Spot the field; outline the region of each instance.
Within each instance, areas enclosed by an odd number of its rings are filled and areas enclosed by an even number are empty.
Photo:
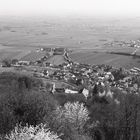
[[[132,56],[131,53],[136,49],[132,48],[127,48],[118,47],[114,48],[108,48],[103,50],[101,49],[95,49],[88,51],[90,50],[84,51],[86,50],[76,51],[69,55],[72,59],[73,60],[81,63],[94,64],[104,64],[111,65],[115,67],[123,67],[129,69],[135,67],[139,67],[140,69],[140,50],[137,51],[136,56]]]
[[[81,63],[94,64],[104,64],[111,65],[115,67],[123,67],[129,69],[133,67],[140,67],[140,57],[135,57],[128,55],[124,55],[120,53],[121,54],[110,54],[103,52],[94,53],[90,52],[85,52],[87,53],[76,53],[71,55],[71,56],[73,59],[73,60]]]
[[[0,17],[0,60],[7,58],[11,59],[16,58],[22,60],[29,60],[36,59],[41,56],[32,53],[33,49],[44,47],[48,48],[59,47],[71,48],[75,52],[70,56],[75,60],[83,63],[100,64],[108,64],[115,65],[119,67],[123,67],[130,68],[133,66],[139,66],[139,58],[133,58],[132,56],[119,54],[111,54],[105,53],[112,51],[116,53],[120,53],[125,52],[129,54],[135,49],[131,48],[127,48],[125,47],[121,48],[117,45],[113,47],[106,46],[105,44],[114,41],[125,41],[136,40],[140,38],[139,33],[140,35],[140,18],[133,18],[119,19],[111,18],[113,19],[101,18],[71,18],[73,17],[65,18],[41,17],[32,18],[10,17],[8,18],[4,17]],[[48,61],[55,63],[59,63],[64,61],[60,58],[56,56]]]
[[[61,55],[54,55],[54,56],[49,58],[47,61],[48,62],[54,65],[58,65],[63,63],[67,61],[64,60],[64,57]]]
[[[43,51],[39,52],[33,51],[29,53],[20,59],[20,60],[25,61],[33,61],[34,62],[40,59],[47,54],[45,53],[47,52]]]

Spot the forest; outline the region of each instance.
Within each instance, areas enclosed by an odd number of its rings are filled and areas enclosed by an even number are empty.
[[[0,134],[1,140],[136,140],[140,139],[140,97],[138,94],[130,93],[125,94],[118,90],[114,88],[115,95],[120,99],[120,103],[116,104],[110,97],[100,97],[96,95],[97,89],[95,88],[91,91],[93,96],[86,98],[81,94],[71,94],[59,93],[53,94],[47,89],[48,85],[44,85],[43,81],[28,75],[24,75],[20,73],[6,72],[0,73]]]

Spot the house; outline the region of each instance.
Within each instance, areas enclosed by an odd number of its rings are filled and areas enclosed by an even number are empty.
[[[107,97],[113,98],[113,94],[115,93],[111,92],[111,90],[108,90],[108,92],[106,94]]]
[[[54,55],[63,55],[65,51],[65,48],[54,48],[53,56]]]
[[[57,92],[64,93],[65,91],[65,89],[63,88],[55,88],[56,93]]]
[[[65,89],[65,93],[76,94],[79,92],[77,91],[76,91],[69,89]]]
[[[102,97],[106,95],[105,89],[103,92],[100,92],[98,93],[99,97]]]
[[[18,65],[30,65],[30,61],[18,61]]]
[[[133,69],[138,71],[139,73],[140,71],[140,69],[136,67],[133,68]]]
[[[44,51],[44,48],[40,48],[41,51]]]
[[[52,50],[52,48],[44,48],[44,51],[49,52],[53,51]]]
[[[43,72],[44,76],[49,76],[49,74],[48,70],[44,70]]]
[[[113,101],[117,104],[120,104],[120,101],[117,99],[116,99]]]
[[[37,47],[36,52],[44,51],[44,48],[38,48]]]
[[[85,87],[82,92],[82,94],[85,96],[86,100],[89,95],[89,89],[88,91]]]

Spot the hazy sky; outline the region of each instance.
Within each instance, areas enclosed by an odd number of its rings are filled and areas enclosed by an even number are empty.
[[[140,16],[140,0],[0,0],[0,15],[37,15],[41,14],[54,15],[65,15],[69,14],[78,15],[108,15],[110,16],[115,15],[119,16],[124,15],[129,16],[133,15]]]

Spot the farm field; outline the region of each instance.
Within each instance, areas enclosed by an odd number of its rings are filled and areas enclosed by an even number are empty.
[[[28,18],[28,19],[12,17],[8,19],[0,17],[0,44],[1,44],[6,47],[12,47],[23,48],[28,47],[32,48],[45,47],[58,47],[73,48],[77,49],[81,48],[92,49],[95,47],[103,47],[105,43],[112,42],[110,41],[117,40],[130,40],[139,38],[140,30],[140,18],[132,19],[113,19],[83,18],[60,18],[56,19],[46,17],[32,18]]]
[[[121,66],[124,67],[129,68],[134,65],[139,67],[139,58],[135,58],[135,59],[131,56],[125,55],[109,54],[105,52],[121,52],[132,53],[134,49],[132,48],[128,48],[117,46],[118,45],[111,47],[104,44],[110,43],[113,41],[125,41],[136,40],[140,38],[140,18],[113,19],[95,18],[55,18],[45,17],[27,18],[27,19],[19,17],[12,17],[8,18],[0,17],[0,60],[7,58],[13,59],[16,58],[20,60],[29,60],[40,58],[43,54],[36,54],[31,52],[38,48],[49,48],[62,47],[72,49],[74,53],[70,56],[74,59],[72,60],[78,61],[83,63],[100,64],[104,63],[105,64],[115,65],[119,67]],[[57,56],[49,59],[49,62],[56,63],[58,64],[64,60]]]
[[[33,51],[29,53],[20,59],[20,60],[25,61],[29,61],[33,62],[38,60],[42,58],[42,57],[46,55],[46,52],[44,51],[39,52]]]
[[[54,65],[58,65],[64,63],[65,61],[63,56],[61,55],[54,55],[54,56],[49,58],[47,61],[48,62]]]
[[[111,65],[115,67],[123,67],[129,69],[135,67],[139,67],[140,69],[140,51],[137,52],[137,56],[136,57],[129,55],[135,50],[132,48],[125,48],[121,49],[109,49],[102,51],[104,50],[98,50],[86,51],[82,51],[78,52],[78,51],[71,54],[70,56],[72,59],[73,60],[81,63],[94,64],[104,64]],[[111,53],[108,52],[113,52]]]

